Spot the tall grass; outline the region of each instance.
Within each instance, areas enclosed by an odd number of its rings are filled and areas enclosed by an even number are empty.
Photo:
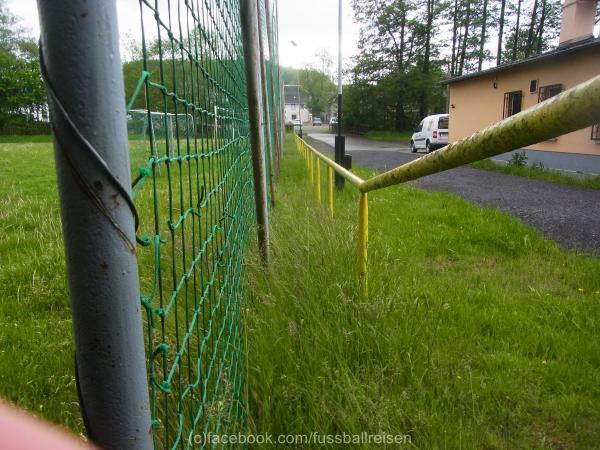
[[[53,156],[50,143],[0,144],[0,279],[0,397],[79,432],[83,429],[75,387],[71,318],[65,274],[65,267]]]
[[[265,272],[252,253],[247,257],[249,296],[245,308],[249,364],[250,427],[257,432],[286,433],[376,433],[409,434],[414,448],[549,449],[594,449],[600,439],[600,262],[592,256],[563,251],[531,229],[497,211],[477,208],[449,194],[429,193],[405,185],[370,194],[370,296],[365,302],[357,297],[355,272],[356,194],[350,186],[335,197],[335,219],[329,218],[322,205],[317,205],[305,176],[305,166],[288,139],[276,205],[272,217],[272,265]],[[80,433],[82,426],[74,385],[72,339],[52,153],[48,143],[0,145],[0,396]]]
[[[330,219],[322,204],[318,206],[306,179],[304,162],[292,149],[288,139],[277,203],[272,219],[272,260],[269,270],[262,270],[254,257],[249,260],[251,297],[247,306],[251,423],[254,431],[275,433],[373,433],[410,434],[413,448],[518,449],[596,448],[600,437],[600,277],[600,262],[591,256],[563,251],[532,229],[495,210],[477,208],[449,194],[426,192],[406,185],[369,194],[370,236],[369,248],[370,296],[364,301],[357,296],[355,266],[356,213],[357,196],[350,185],[335,197],[335,219]]]

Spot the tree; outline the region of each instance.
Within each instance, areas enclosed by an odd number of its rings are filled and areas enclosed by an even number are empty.
[[[522,0],[518,0],[517,15],[515,28],[514,35],[514,40],[512,57],[512,61],[515,61],[517,58],[518,45],[519,41],[520,28],[520,24],[521,10]]]
[[[458,75],[462,75],[465,64],[465,60],[467,48],[467,44],[469,35],[469,31],[471,15],[471,0],[466,0],[466,17],[464,23],[464,32],[462,38],[462,44],[460,60],[458,72]]]
[[[529,29],[527,37],[527,42],[525,52],[525,57],[529,57],[532,52],[532,48],[534,43],[534,32],[536,21],[537,12],[538,4],[538,0],[534,0],[534,4],[533,9],[531,15]]]
[[[503,34],[504,28],[506,0],[501,0],[501,7],[499,19],[498,43],[496,61],[496,65],[501,65],[501,59],[503,39]]]
[[[488,0],[484,0],[482,17],[481,26],[480,45],[479,52],[478,67],[478,71],[481,71],[485,53],[484,52],[484,47],[486,40],[486,29],[488,17],[487,11],[488,5]]]
[[[355,59],[352,71],[352,86],[345,89],[347,94],[344,109],[347,123],[365,125],[371,128],[406,130],[428,113],[445,111],[445,90],[438,84],[442,79],[484,69],[488,61],[500,62],[517,60],[550,49],[558,34],[562,0],[353,0],[354,16],[360,27],[359,52]],[[498,36],[495,54],[490,51],[489,40],[494,35]]]
[[[24,34],[17,18],[10,13],[6,7],[4,1],[0,0],[0,130],[14,132],[40,132],[40,127],[32,123],[45,117],[47,109],[45,91],[40,75],[38,49],[36,42]],[[41,130],[47,131],[47,125],[42,125]]]
[[[560,21],[562,10],[562,5],[561,0],[548,0],[534,1],[529,9],[528,4],[520,5],[523,0],[519,0],[518,5],[509,4],[509,18],[514,20],[504,51],[503,59],[511,61],[516,61],[550,49],[558,36],[560,27]],[[527,20],[527,27],[521,27],[520,24],[523,19]]]
[[[302,89],[308,96],[307,106],[311,111],[314,116],[318,116],[325,111],[335,98],[336,91],[335,86],[330,77],[316,68],[308,67],[299,72],[299,83]]]

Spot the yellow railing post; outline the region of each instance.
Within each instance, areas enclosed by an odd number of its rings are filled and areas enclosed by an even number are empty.
[[[315,183],[316,197],[318,202],[320,203],[321,201],[321,188],[320,167],[320,161],[317,157],[316,161],[316,172]]]
[[[368,202],[367,193],[361,193],[359,198],[358,213],[358,243],[357,247],[359,290],[360,297],[364,299],[368,296]]]
[[[331,216],[333,216],[333,179],[334,179],[332,167],[328,166],[327,167],[327,187],[328,191],[327,198],[327,207],[329,211]]]
[[[310,183],[313,184],[314,182],[313,166],[314,162],[313,161],[313,157],[312,152],[309,152],[309,171]]]

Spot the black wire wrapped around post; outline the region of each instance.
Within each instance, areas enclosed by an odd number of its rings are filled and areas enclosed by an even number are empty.
[[[76,350],[76,368],[82,413],[89,438],[103,449],[128,449],[145,450],[153,448],[148,388],[135,243],[136,215],[130,192],[130,170],[127,140],[125,102],[115,0],[55,2],[38,0],[41,29],[40,63],[49,94],[65,250]]]

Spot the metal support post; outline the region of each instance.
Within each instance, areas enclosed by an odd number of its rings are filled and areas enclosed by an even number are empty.
[[[49,94],[66,261],[74,330],[78,386],[82,414],[89,438],[103,449],[152,449],[153,445],[136,255],[135,224],[137,217],[130,193],[131,180],[127,141],[125,102],[115,0],[54,2],[38,0],[41,34],[40,66]]]
[[[338,133],[335,137],[335,147],[334,157],[336,162],[349,170],[351,167],[345,157],[345,136],[342,136],[342,84],[342,0],[339,0],[338,9],[338,78],[337,101],[338,108],[337,117],[337,129]],[[336,172],[335,177],[335,184],[337,189],[343,189],[345,181],[346,180]]]
[[[276,96],[275,77],[272,69],[271,70],[271,81],[269,87],[271,95],[271,107],[273,118],[274,136],[276,167],[277,174],[279,175],[280,171],[280,164],[282,148],[282,144],[281,135],[279,127],[279,113],[276,100]],[[274,64],[279,64],[275,61],[274,52],[272,25],[269,14],[270,10],[270,4],[269,0],[265,0],[266,22],[266,26],[268,43],[269,55],[271,63],[271,69]]]
[[[331,216],[333,217],[333,177],[334,179],[333,172],[334,174],[332,167],[328,166],[327,169],[327,190],[328,188],[327,206]]]
[[[258,33],[259,47],[259,59],[261,84],[263,115],[263,129],[266,135],[266,153],[268,158],[269,172],[269,183],[271,206],[275,207],[274,169],[273,164],[273,148],[270,119],[267,86],[267,77],[265,63],[262,27],[262,21],[260,11],[260,3],[257,2]],[[266,21],[268,24],[268,11],[265,11]],[[276,135],[276,132],[272,134]]]
[[[265,160],[261,122],[261,92],[258,27],[257,0],[240,0],[241,24],[247,84],[247,91],[250,127],[250,135],[252,155],[255,200],[259,249],[263,263],[268,265],[269,255],[269,230],[267,204],[267,191],[265,171]]]
[[[359,288],[359,294],[364,300],[368,295],[368,202],[367,193],[361,193],[359,198],[358,215],[358,244],[357,249]]]
[[[319,202],[320,204],[321,198],[321,189],[320,168],[320,161],[317,157],[316,160],[316,172],[315,183],[315,187],[317,202]]]

